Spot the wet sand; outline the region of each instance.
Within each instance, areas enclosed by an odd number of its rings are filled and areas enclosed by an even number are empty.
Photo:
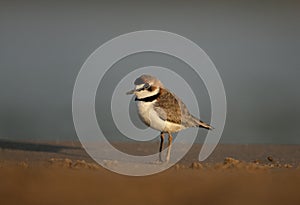
[[[120,175],[104,169],[92,160],[81,147],[79,143],[70,142],[58,143],[16,142],[4,140],[0,140],[0,204],[115,204],[242,204],[299,204],[300,198],[299,192],[300,188],[300,145],[219,145],[212,155],[204,162],[196,162],[201,145],[195,145],[187,155],[179,163],[167,170],[158,174],[142,177],[132,177]],[[115,143],[119,149],[142,155],[155,152],[158,144],[152,143],[135,145],[123,143]]]

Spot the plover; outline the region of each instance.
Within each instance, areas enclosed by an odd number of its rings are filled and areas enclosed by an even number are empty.
[[[135,101],[137,101],[137,106],[140,119],[148,126],[159,131],[160,131],[159,161],[163,161],[162,156],[162,152],[164,144],[164,134],[168,132],[168,148],[167,152],[166,161],[169,161],[170,157],[172,142],[172,137],[171,133],[175,133],[187,128],[192,127],[201,127],[210,130],[212,129],[212,126],[200,120],[191,114],[188,110],[185,104],[174,94],[164,87],[160,80],[153,76],[144,74],[135,80],[135,88],[125,94],[135,94]]]

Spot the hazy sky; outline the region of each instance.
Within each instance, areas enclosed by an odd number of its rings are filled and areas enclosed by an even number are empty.
[[[95,1],[78,2],[74,1],[0,1],[0,138],[21,139],[77,140],[72,119],[72,92],[76,77],[82,65],[90,54],[101,45],[112,38],[122,34],[138,30],[151,29],[170,31],[186,37],[198,44],[211,58],[222,77],[227,96],[228,108],[226,125],[222,138],[223,143],[300,143],[300,100],[299,83],[300,71],[300,4],[296,1],[241,1],[237,2],[211,1],[202,3],[198,1],[167,1],[163,3],[148,1],[143,3],[139,1],[121,1],[112,3]],[[167,67],[176,67],[184,69],[182,62],[164,55],[152,54],[137,54],[120,61],[111,69],[131,69],[155,64]],[[204,86],[199,82],[198,98],[202,99],[199,106],[201,117],[209,120],[210,114],[209,100]],[[120,76],[107,74],[113,85]],[[97,110],[101,105],[103,96],[97,95]],[[199,132],[199,141],[203,140],[203,132]]]

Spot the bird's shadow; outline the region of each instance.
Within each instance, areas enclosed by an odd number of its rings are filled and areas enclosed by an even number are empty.
[[[3,139],[0,139],[0,148],[4,149],[17,150],[29,151],[44,152],[59,153],[63,150],[70,149],[83,149],[79,146],[73,146],[61,145],[51,144],[36,142],[29,142],[15,141]]]

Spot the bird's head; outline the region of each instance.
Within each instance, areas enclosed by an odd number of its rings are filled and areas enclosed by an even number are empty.
[[[162,83],[155,77],[150,75],[146,75],[144,74],[135,80],[134,85],[135,83],[135,87],[133,90],[129,91],[126,93],[127,95],[131,94],[135,94],[138,99],[142,99],[144,98],[153,96],[159,93],[160,89],[164,87]]]

